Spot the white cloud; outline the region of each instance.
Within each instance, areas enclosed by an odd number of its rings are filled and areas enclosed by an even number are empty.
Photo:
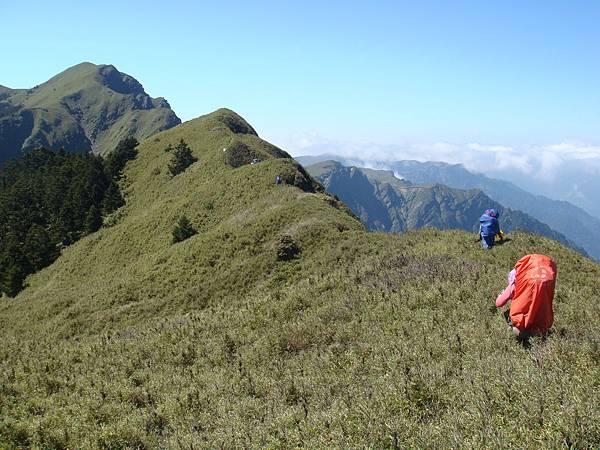
[[[544,180],[552,180],[556,176],[555,172],[558,167],[564,162],[560,155],[551,151],[546,150],[539,152],[538,156],[539,168],[538,172],[537,177]]]
[[[385,162],[398,160],[441,161],[453,164],[460,163],[472,171],[489,174],[514,171],[531,177],[545,183],[549,183],[557,176],[565,164],[575,165],[588,173],[596,173],[600,176],[600,147],[580,142],[564,142],[550,145],[526,146],[512,146],[471,142],[463,144],[444,142],[424,143],[405,143],[396,145],[338,141],[326,138],[314,132],[292,135],[284,147],[295,156],[306,155],[316,155],[325,153],[336,154],[355,161],[355,164],[366,164],[373,168],[385,168]]]
[[[484,145],[477,143],[470,143],[465,146],[471,150],[484,153],[515,153],[515,151],[512,147],[497,145]]]
[[[571,158],[576,159],[587,159],[600,158],[600,147],[596,146],[587,145],[583,143],[575,142],[570,143],[566,142],[564,143],[556,144],[543,147],[546,151],[561,155],[567,155]]]

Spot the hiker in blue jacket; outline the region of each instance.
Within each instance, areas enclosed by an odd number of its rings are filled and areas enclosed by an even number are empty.
[[[493,248],[495,237],[497,234],[502,239],[498,217],[499,215],[496,209],[487,209],[479,220],[480,224],[479,233],[481,244],[484,249],[488,249]]]

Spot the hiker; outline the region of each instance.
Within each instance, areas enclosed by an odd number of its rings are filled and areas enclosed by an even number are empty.
[[[275,179],[275,184],[277,185],[281,184],[282,180],[281,176],[279,175],[277,175]]]
[[[479,233],[481,244],[484,249],[489,249],[493,247],[496,235],[503,239],[503,232],[501,232],[498,219],[499,215],[496,209],[486,209],[484,213],[480,218],[479,221],[480,222]]]
[[[508,285],[505,289],[497,298],[495,304],[497,308],[501,308],[511,300],[510,308],[503,313],[504,317],[510,328],[518,339],[523,340],[534,334],[546,333],[553,323],[553,311],[552,306],[557,272],[556,265],[552,259],[544,255],[536,254],[531,254],[520,258],[508,275]]]

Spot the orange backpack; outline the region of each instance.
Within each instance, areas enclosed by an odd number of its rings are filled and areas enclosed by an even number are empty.
[[[553,311],[552,307],[556,278],[556,265],[552,259],[544,255],[532,254],[521,258],[515,265],[516,273],[515,289],[510,309],[510,318],[514,326],[530,333],[542,333],[548,330],[553,324]]]

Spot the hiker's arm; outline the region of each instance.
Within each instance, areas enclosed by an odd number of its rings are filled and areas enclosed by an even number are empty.
[[[494,222],[494,227],[495,235],[499,235],[500,233],[500,228],[499,221],[496,219]]]
[[[515,286],[511,282],[505,289],[497,298],[495,304],[497,308],[499,308],[505,305],[512,297],[514,292]]]

